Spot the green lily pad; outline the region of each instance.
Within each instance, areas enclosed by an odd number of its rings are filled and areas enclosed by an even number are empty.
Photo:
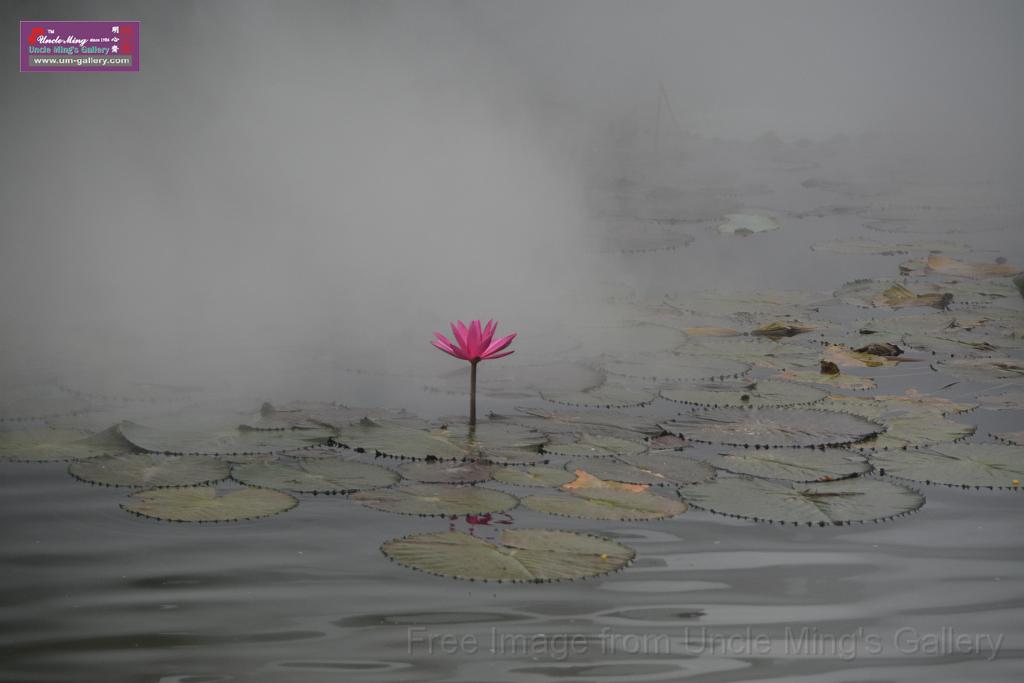
[[[569,483],[576,478],[573,474],[560,468],[538,466],[525,468],[508,467],[497,470],[493,476],[495,480],[509,485],[547,487],[555,487]]]
[[[134,450],[133,445],[122,438],[117,428],[113,427],[97,434],[91,434],[83,430],[42,428],[27,430],[0,431],[0,462],[9,461],[20,461],[33,462],[78,460],[105,455],[112,455]]]
[[[773,377],[783,381],[815,385],[857,391],[863,391],[875,389],[877,385],[874,379],[864,376],[848,374],[844,372],[837,374],[825,374],[817,370],[808,369],[804,370],[784,370]]]
[[[1007,432],[992,434],[993,437],[1001,441],[1018,446],[1024,446],[1024,431],[1019,431],[1015,432]]]
[[[703,381],[738,377],[747,373],[750,369],[748,365],[730,359],[707,356],[664,354],[658,354],[625,361],[611,361],[601,364],[605,371],[611,374],[649,383]]]
[[[646,492],[638,492],[615,489],[579,489],[570,494],[542,494],[527,496],[522,499],[523,506],[534,511],[569,517],[611,521],[632,521],[662,519],[676,516],[686,511],[686,505],[675,499]]]
[[[229,421],[213,421],[185,418],[154,420],[153,426],[124,421],[119,427],[121,434],[139,450],[156,453],[225,455],[234,454],[275,453],[325,442],[332,436],[333,430],[294,429],[271,431],[244,429]]]
[[[642,390],[612,385],[603,385],[595,389],[582,392],[557,392],[541,393],[542,398],[550,402],[580,407],[592,407],[615,408],[638,407],[649,404],[656,398],[655,394]]]
[[[730,472],[762,478],[777,479],[800,482],[810,482],[836,480],[858,475],[869,471],[871,466],[866,459],[845,449],[761,449],[750,451],[723,453],[720,458],[714,461],[715,466]]]
[[[1015,390],[992,394],[985,394],[977,396],[976,400],[982,409],[997,411],[1010,410],[1024,410],[1024,391]]]
[[[478,395],[491,398],[515,399],[534,398],[539,393],[547,391],[581,391],[598,386],[605,380],[599,371],[580,363],[557,363],[538,365],[519,365],[503,361],[499,364],[482,363],[478,369]],[[428,383],[427,389],[457,395],[468,395],[470,386],[470,371],[467,363],[463,367],[453,370],[441,377]]]
[[[349,493],[355,491],[392,485],[400,479],[394,471],[375,465],[339,459],[311,458],[291,461],[278,461],[237,464],[231,470],[232,477],[238,481],[249,486],[284,490],[307,493]]]
[[[1015,487],[1012,482],[1024,479],[1024,449],[1010,445],[975,443],[958,443],[954,444],[939,444],[914,450],[872,455],[871,459],[876,468],[884,474],[904,479],[931,484],[971,487]]]
[[[635,550],[611,540],[591,535],[565,531],[538,529],[502,529],[497,544],[462,532],[444,532],[420,534],[392,540],[382,545],[381,550],[390,559],[403,566],[440,576],[477,581],[543,582],[582,579],[617,571],[630,563],[635,556]]]
[[[627,457],[584,461],[571,461],[565,465],[566,470],[573,472],[583,471],[601,480],[648,485],[664,485],[690,483],[711,479],[714,475],[713,468],[702,462],[669,452],[665,453],[636,455]]]
[[[249,488],[221,491],[213,487],[183,487],[144,490],[134,493],[120,506],[127,511],[142,516],[166,521],[189,522],[229,522],[262,518],[282,513],[296,506],[298,502],[294,497],[276,490],[260,488]]]
[[[576,441],[569,443],[550,443],[544,446],[544,452],[554,455],[574,457],[585,456],[603,456],[624,455],[641,453],[647,451],[647,446],[641,441],[628,440],[611,437],[598,436],[584,433],[578,437]]]
[[[780,482],[744,477],[721,477],[713,481],[681,487],[678,492],[682,498],[695,507],[717,513],[756,521],[801,524],[825,526],[884,520],[916,511],[924,504],[923,496],[905,487],[888,482],[857,477],[835,481],[810,483]]]
[[[45,386],[17,386],[0,388],[0,422],[16,422],[48,419],[79,414],[89,409],[90,403],[57,387]]]
[[[939,363],[939,369],[957,378],[969,381],[981,382],[1004,381],[1024,378],[1024,361],[1017,359],[1005,357],[1001,358],[963,359],[946,361]]]
[[[860,239],[836,240],[812,244],[811,249],[815,251],[846,255],[885,255],[906,254],[914,252],[931,252],[954,253],[971,251],[967,245],[938,240],[925,240],[901,243],[894,243]]]
[[[946,398],[924,394],[911,389],[900,395],[882,395],[865,397],[837,395],[830,396],[817,407],[828,410],[846,412],[876,421],[898,416],[915,415],[929,415],[942,416],[967,412],[977,408],[976,404],[955,402]]]
[[[664,484],[685,484],[709,480],[715,476],[714,469],[707,463],[687,457],[674,450],[660,450],[636,455],[628,455],[618,456],[617,460],[621,461],[653,476],[651,483]]]
[[[870,308],[874,307],[900,309],[908,307],[929,307],[941,310],[948,308],[954,299],[952,293],[938,286],[922,285],[908,286],[902,283],[889,280],[873,280],[867,279],[854,281],[845,284],[835,291],[834,296],[844,303],[856,306]]]
[[[492,489],[473,486],[459,486],[444,484],[413,484],[397,487],[358,492],[352,495],[352,499],[374,509],[401,514],[421,516],[479,514],[491,512],[502,512],[515,507],[518,501],[515,497],[503,492]]]
[[[593,432],[595,428],[608,428],[621,432],[633,432],[645,436],[656,436],[663,433],[656,421],[642,417],[609,411],[551,411],[538,408],[524,407],[517,407],[517,411],[536,419],[525,425],[545,434]],[[510,416],[508,421],[517,422],[517,416]]]
[[[773,218],[766,216],[751,214],[726,214],[724,222],[717,226],[717,230],[724,234],[732,234],[746,236],[762,232],[776,230],[780,227],[778,222]]]
[[[414,428],[388,422],[371,420],[367,418],[345,427],[335,439],[339,443],[353,450],[370,452],[380,455],[409,458],[434,458],[446,460],[462,459],[471,455],[464,446],[454,444],[442,430],[430,430]]]
[[[695,357],[713,356],[750,366],[775,369],[809,366],[816,363],[820,354],[814,350],[788,342],[775,341],[764,337],[716,338],[712,343],[705,339],[694,340],[678,349],[679,355]]]
[[[662,398],[676,402],[708,407],[725,407],[748,408],[774,407],[809,404],[822,400],[828,395],[825,391],[794,383],[769,380],[732,381],[681,386],[660,391]]]
[[[490,479],[495,469],[494,465],[475,461],[457,462],[434,462],[416,461],[405,464],[398,468],[399,474],[406,479],[426,483],[464,484],[486,481]]]
[[[230,472],[227,463],[208,456],[165,456],[148,453],[126,453],[118,455],[107,455],[74,462],[69,466],[69,474],[81,480],[99,485],[152,488],[200,485],[226,479]]]
[[[807,307],[820,302],[825,297],[804,291],[794,290],[763,290],[729,291],[713,290],[682,295],[677,298],[666,298],[664,304],[679,311],[714,317],[726,316],[751,321],[766,317],[777,318],[801,314]]]
[[[957,441],[973,434],[976,430],[976,426],[953,421],[937,415],[919,414],[881,418],[886,426],[886,430],[872,439],[856,444],[856,448],[867,448],[879,450],[902,449],[936,443]]]
[[[880,431],[882,426],[866,419],[852,415],[822,411],[793,409],[712,409],[685,413],[661,425],[669,432],[693,441],[739,446],[784,447],[833,446],[855,443],[867,439]]]

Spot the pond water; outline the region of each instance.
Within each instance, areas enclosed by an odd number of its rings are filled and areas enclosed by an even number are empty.
[[[920,511],[893,520],[821,527],[758,523],[693,508],[674,518],[639,522],[554,517],[520,506],[509,513],[514,528],[544,527],[593,533],[616,540],[636,550],[636,562],[619,572],[576,581],[514,584],[457,580],[413,571],[381,555],[381,543],[413,533],[471,530],[467,520],[387,514],[340,496],[297,494],[298,507],[264,519],[217,524],[170,523],[127,514],[119,507],[130,491],[82,483],[67,475],[67,462],[0,462],[2,681],[115,681],[211,683],[221,681],[678,681],[1017,681],[1024,657],[1024,558],[1019,541],[1024,515],[1019,491],[909,484],[927,499]],[[854,239],[887,241],[942,240],[970,245],[956,260],[1024,265],[1020,205],[1011,206],[1004,230],[975,230],[955,195],[945,215],[963,231],[935,234],[937,223],[916,197],[928,189],[948,197],[939,183],[893,187],[883,198],[865,198],[856,183],[809,183],[837,171],[827,157],[809,168],[787,160],[752,160],[733,182],[730,212],[773,217],[779,228],[744,236],[717,232],[715,216],[652,224],[657,212],[688,206],[685,193],[674,205],[642,185],[615,192],[603,186],[594,225],[632,226],[639,234],[653,226],[694,236],[685,246],[624,254],[601,250],[594,259],[616,264],[624,279],[594,296],[602,324],[620,318],[616,332],[557,348],[558,361],[599,357],[603,345],[628,361],[624,348],[660,345],[635,320],[734,326],[745,331],[773,319],[665,313],[663,297],[685,308],[702,291],[793,289],[820,294],[828,304],[802,313],[836,326],[781,341],[818,355],[821,338],[849,336],[855,320],[938,311],[924,306],[896,311],[838,304],[831,291],[856,278],[899,279],[899,263],[929,253],[851,255],[809,249],[812,243]],[[428,419],[465,412],[464,377],[453,359],[438,355],[422,374],[349,365],[309,370],[303,394],[270,397],[277,403],[299,398],[402,408]],[[1024,389],[1024,381],[950,376],[929,352],[905,350],[920,360],[891,367],[843,368],[843,375],[873,377],[878,388],[849,396],[900,395],[908,389],[961,402]],[[557,391],[561,375],[523,372],[530,382],[516,384],[515,362],[536,363],[552,335],[521,330],[522,356],[481,365],[480,412],[512,415],[518,407],[555,408],[532,389]],[[948,418],[978,428],[964,443],[994,442],[990,434],[1020,431],[1024,410],[978,409]],[[145,423],[161,406],[129,402],[104,408],[91,427],[109,426],[124,417]],[[1020,297],[1008,300],[1000,335],[1011,359],[1024,357],[1005,332],[1024,329]],[[625,411],[657,422],[671,419],[690,407],[661,400]],[[873,208],[905,205],[921,219],[877,225],[864,214]],[[724,447],[700,443],[679,456],[714,461]],[[276,367],[304,368],[290,350],[272,349]],[[206,410],[220,398],[209,389],[187,399]],[[363,454],[354,458],[396,468],[400,461]],[[484,539],[501,530],[494,524],[471,529]],[[982,305],[956,305],[954,314],[973,315]],[[521,496],[537,491],[489,484]],[[750,377],[766,378],[776,371],[760,367]],[[29,422],[6,422],[4,430],[23,429]],[[492,383],[511,371],[508,384]]]

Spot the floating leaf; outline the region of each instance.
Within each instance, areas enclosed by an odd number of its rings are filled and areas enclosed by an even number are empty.
[[[870,470],[870,465],[867,460],[844,449],[771,449],[725,453],[714,462],[715,466],[731,472],[762,478],[778,479],[800,482],[811,482],[836,480],[858,475]]]
[[[544,467],[539,466],[524,468],[507,467],[497,470],[493,476],[495,480],[505,484],[523,486],[554,487],[569,483],[575,479],[575,475],[562,469],[551,467]]]
[[[977,396],[975,399],[982,408],[989,410],[1020,410],[1024,409],[1024,391],[1009,391],[997,394],[985,394]]]
[[[311,458],[307,459],[296,459],[292,462],[284,461],[248,463],[235,465],[231,472],[233,478],[249,486],[286,490],[307,493],[348,493],[364,489],[388,486],[398,481],[399,477],[395,472],[379,466],[340,459]]]
[[[353,450],[370,452],[380,455],[409,458],[433,458],[445,460],[461,459],[473,456],[473,449],[463,440],[453,440],[452,433],[444,429],[436,429],[430,430],[410,427],[400,424],[363,418],[360,422],[345,426],[335,440]]]
[[[945,309],[952,303],[953,297],[951,293],[933,288],[929,291],[913,291],[902,284],[890,281],[868,280],[857,280],[844,285],[835,291],[835,297],[848,304],[865,307],[878,307],[901,308],[916,306],[921,306]]]
[[[735,407],[752,408],[785,406],[814,403],[821,400],[828,395],[824,391],[794,383],[768,380],[738,381],[698,384],[662,390],[660,395],[667,400],[694,405],[714,407]]]
[[[660,483],[685,484],[708,480],[714,477],[714,471],[712,467],[704,462],[687,457],[671,450],[663,450],[656,452],[649,452],[644,454],[620,456],[616,458],[658,479],[654,483]]]
[[[595,389],[582,392],[557,392],[541,393],[542,398],[551,402],[580,407],[594,407],[615,408],[638,407],[647,405],[657,397],[653,394],[643,390],[606,384]]]
[[[831,362],[841,367],[886,367],[895,365],[900,361],[890,356],[857,351],[839,345],[831,344],[826,347],[823,357],[825,361]]]
[[[914,252],[965,252],[970,250],[967,245],[935,240],[924,240],[916,242],[892,243],[861,239],[837,240],[812,244],[811,249],[815,251],[832,253],[844,255],[887,255],[904,254]]]
[[[759,521],[827,526],[888,519],[915,511],[924,504],[924,497],[905,487],[888,482],[857,477],[829,482],[805,483],[789,483],[742,477],[721,477],[713,481],[681,487],[678,492],[682,498],[695,507],[721,514]]]
[[[686,505],[677,500],[643,491],[639,492],[609,488],[575,490],[571,495],[559,494],[545,494],[528,496],[522,499],[522,504],[531,510],[557,515],[590,519],[616,521],[631,521],[661,519],[676,516],[686,511]]]
[[[884,395],[865,397],[834,395],[827,398],[819,407],[831,410],[838,410],[874,420],[906,414],[915,415],[945,415],[970,411],[977,407],[975,404],[955,402],[945,398],[923,394],[913,389],[909,389],[902,395]]]
[[[772,290],[763,289],[746,291],[725,291],[717,290],[687,294],[676,299],[666,297],[664,304],[676,310],[715,317],[726,316],[747,320],[763,317],[787,317],[803,311],[803,307],[817,303],[822,297],[805,291],[795,290]]]
[[[790,337],[813,331],[815,327],[809,324],[796,321],[775,321],[756,328],[749,333],[753,336],[760,336],[775,339]]]
[[[990,263],[962,261],[938,254],[933,254],[924,259],[925,271],[929,273],[936,273],[958,277],[971,278],[984,278],[1013,276],[1020,272],[1017,268],[1004,263]]]
[[[158,453],[179,454],[237,454],[274,453],[324,442],[334,433],[328,430],[294,429],[274,431],[239,429],[237,425],[228,421],[210,421],[185,417],[153,421],[153,425],[143,425],[132,422],[123,422],[119,427],[121,434],[139,450]]]
[[[701,337],[699,336],[716,337],[731,337],[743,334],[734,328],[715,326],[694,326],[692,327],[687,327],[683,330],[687,335]]]
[[[881,425],[856,416],[822,411],[791,409],[761,409],[757,410],[720,409],[696,411],[684,414],[661,425],[669,432],[683,437],[689,440],[738,446],[790,447],[842,445],[859,442],[872,436],[882,429]]]
[[[41,428],[29,430],[18,430],[0,431],[0,461],[30,461],[34,462],[79,460],[104,455],[111,455],[134,450],[132,444],[123,439],[115,426],[98,434],[90,434],[82,430]]]
[[[380,548],[388,558],[404,566],[440,576],[477,581],[540,582],[581,579],[604,574],[621,569],[633,560],[635,552],[630,548],[611,540],[591,535],[565,531],[537,529],[502,529],[496,544],[462,532],[446,532],[419,534],[389,541]]]
[[[828,387],[833,387],[850,390],[870,390],[876,388],[876,383],[872,378],[842,373],[838,374],[825,374],[817,370],[787,370],[774,375],[775,379],[808,384],[813,384]]]
[[[944,484],[954,486],[997,487],[1011,487],[1013,481],[1024,478],[1024,450],[1018,447],[996,444],[960,443],[956,444],[942,444],[914,450],[872,455],[872,463],[883,473],[904,479],[932,484]]]
[[[941,362],[939,366],[942,371],[961,379],[979,382],[1001,381],[1024,378],[1024,361],[1005,357],[1003,358],[960,359]]]
[[[922,414],[912,414],[910,415],[880,418],[887,428],[884,432],[873,438],[858,444],[857,448],[870,448],[878,450],[899,449],[936,443],[957,441],[973,434],[976,430],[975,426],[952,421],[936,415]]]
[[[490,464],[476,461],[458,462],[432,462],[418,461],[405,464],[397,469],[403,478],[426,483],[442,483],[455,484],[475,483],[489,480],[495,468]]]
[[[646,484],[636,484],[610,479],[601,478],[582,469],[576,468],[572,470],[576,478],[571,482],[562,486],[562,489],[570,492],[590,490],[612,490],[632,492],[646,492],[650,486]]]
[[[516,506],[518,502],[516,498],[506,493],[492,489],[473,486],[459,486],[444,484],[413,484],[397,487],[356,492],[351,498],[371,508],[383,511],[411,515],[459,515],[506,511]]]
[[[621,432],[631,432],[646,436],[657,436],[663,432],[656,422],[650,419],[627,414],[608,411],[551,411],[539,408],[517,407],[516,411],[537,419],[527,423],[527,426],[545,434],[592,432],[597,428],[608,428]],[[517,415],[507,419],[512,422],[517,422]]]
[[[611,374],[652,383],[663,382],[676,382],[699,381],[737,377],[750,371],[748,365],[729,359],[701,356],[687,356],[672,354],[657,354],[626,361],[611,361],[604,363],[602,367]]]
[[[16,386],[0,388],[0,422],[12,422],[47,419],[78,414],[90,408],[88,402],[57,387],[49,386]]]
[[[544,448],[545,452],[554,455],[574,457],[585,456],[606,456],[635,454],[646,452],[647,446],[642,442],[616,438],[592,435],[584,433],[575,441],[570,443],[555,443],[547,444]]]
[[[814,350],[791,343],[784,343],[761,337],[745,337],[741,338],[717,339],[713,342],[703,341],[686,345],[680,349],[680,353],[698,357],[704,355],[715,356],[746,365],[777,369],[798,366],[807,366],[817,362],[818,354]]]
[[[718,231],[724,234],[733,234],[747,236],[757,233],[779,229],[779,224],[775,219],[765,216],[750,214],[740,214],[727,214],[724,222],[717,227]]]
[[[1016,432],[1007,432],[992,434],[995,438],[1008,443],[1019,446],[1024,446],[1024,431],[1020,431]]]
[[[261,488],[246,488],[237,490],[219,491],[213,487],[183,487],[145,490],[134,493],[120,507],[137,515],[168,521],[189,522],[225,522],[246,520],[272,516],[289,510],[299,503],[295,498],[279,491]]]
[[[69,473],[80,480],[101,485],[150,488],[185,486],[204,484],[228,478],[229,468],[227,463],[208,456],[165,456],[147,453],[125,453],[118,455],[107,455],[71,463]]]
[[[492,398],[520,399],[533,398],[539,393],[549,391],[583,391],[600,385],[604,380],[603,375],[595,369],[579,363],[556,363],[540,365],[519,365],[509,364],[486,364],[486,368],[479,371],[477,388],[480,395]],[[459,395],[468,394],[470,383],[468,366],[451,371],[428,385],[428,389]]]

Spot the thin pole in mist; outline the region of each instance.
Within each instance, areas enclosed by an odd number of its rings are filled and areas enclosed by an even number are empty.
[[[431,342],[433,346],[456,358],[468,361],[471,365],[469,426],[474,427],[476,423],[476,388],[477,366],[480,361],[495,359],[510,355],[515,351],[504,351],[518,334],[513,333],[505,337],[493,340],[497,325],[496,321],[490,319],[484,327],[479,320],[473,320],[468,326],[460,320],[450,325],[455,340],[454,344],[441,333],[434,332],[436,339]]]

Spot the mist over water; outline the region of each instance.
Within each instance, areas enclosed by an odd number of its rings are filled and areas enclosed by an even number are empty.
[[[1020,3],[615,2],[61,3],[6,3],[5,23],[29,16],[142,19],[142,71],[137,74],[20,74],[9,68],[0,76],[5,97],[0,271],[3,375],[21,382],[78,376],[186,383],[264,394],[338,367],[405,368],[431,353],[426,341],[449,320],[494,317],[521,333],[520,354],[542,354],[545,344],[607,296],[606,285],[644,290],[752,286],[771,280],[777,264],[763,263],[763,272],[712,250],[639,265],[601,248],[613,206],[607,189],[622,178],[646,188],[748,188],[763,181],[768,163],[840,158],[830,178],[881,185],[920,181],[983,184],[989,194],[1019,202],[1023,101]],[[789,198],[767,196],[755,202],[785,207]]]

